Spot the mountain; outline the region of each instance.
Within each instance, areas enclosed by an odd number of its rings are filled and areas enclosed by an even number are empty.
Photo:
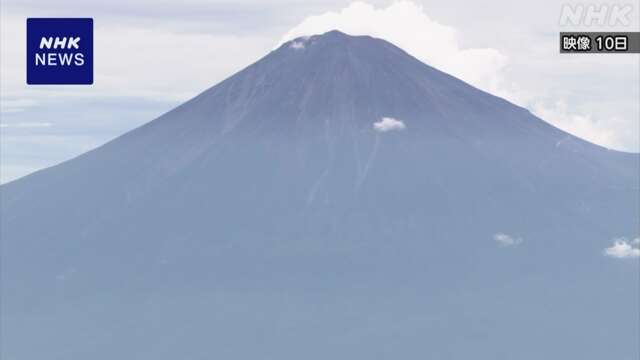
[[[518,106],[484,92],[423,63],[384,40],[333,32],[289,41],[250,66],[149,123],[83,155],[0,187],[2,254],[2,359],[243,359],[254,358],[281,359],[637,359],[639,355],[639,261],[604,257],[603,250],[618,236],[639,236],[640,155],[604,149],[557,129]]]

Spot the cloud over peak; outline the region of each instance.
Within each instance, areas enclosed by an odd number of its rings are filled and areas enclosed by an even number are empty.
[[[305,42],[301,40],[302,41],[292,41],[289,47],[297,50],[301,50],[305,48]]]
[[[378,8],[365,2],[357,1],[338,11],[331,11],[318,15],[308,17],[298,25],[292,29],[281,39],[281,43],[303,36],[321,34],[334,30],[338,30],[351,35],[369,35],[392,42],[420,60],[488,91],[495,91],[499,82],[499,72],[507,63],[507,57],[494,48],[473,48],[463,49],[459,44],[455,28],[437,22],[429,17],[421,5],[408,1],[397,1],[386,7]]]

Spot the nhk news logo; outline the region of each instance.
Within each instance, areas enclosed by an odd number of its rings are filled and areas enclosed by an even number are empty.
[[[89,18],[27,18],[27,84],[33,85],[54,84],[93,84],[93,19]]]

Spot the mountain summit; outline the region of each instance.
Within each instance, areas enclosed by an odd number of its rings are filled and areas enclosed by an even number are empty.
[[[602,251],[614,237],[638,235],[640,155],[612,151],[583,141],[552,126],[523,109],[424,64],[385,40],[333,32],[288,41],[255,63],[149,123],[83,155],[0,187],[2,202],[2,358],[143,359],[277,358],[282,359],[372,358],[505,359],[630,359],[638,357],[638,267],[603,257]]]

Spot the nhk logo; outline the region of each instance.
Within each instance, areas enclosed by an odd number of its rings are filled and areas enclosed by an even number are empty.
[[[89,18],[28,18],[27,23],[27,84],[93,84],[93,20]]]
[[[35,61],[37,66],[43,65],[54,66],[60,65],[61,66],[68,66],[72,65],[79,66],[84,66],[84,54],[82,53],[39,52],[41,53],[36,53]],[[66,38],[67,37],[60,38],[56,36],[55,41],[53,37],[42,37],[39,48],[42,49],[79,49],[79,45],[80,37]]]

